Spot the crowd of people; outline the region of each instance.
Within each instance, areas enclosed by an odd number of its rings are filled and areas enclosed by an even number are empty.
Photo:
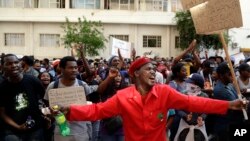
[[[42,60],[36,60],[30,56],[26,56],[19,58],[14,54],[2,54],[1,59],[0,92],[0,140],[7,141],[125,141],[152,141],[161,140],[180,141],[184,140],[205,141],[211,140],[218,141],[225,141],[229,140],[229,125],[234,124],[240,124],[245,123],[241,109],[245,102],[238,100],[238,95],[232,83],[232,76],[227,62],[221,56],[208,56],[201,58],[195,50],[195,41],[193,41],[188,48],[177,57],[169,59],[156,56],[153,58],[148,58],[144,56],[136,56],[133,50],[131,59],[124,59],[121,55],[117,56],[113,56],[107,60],[100,58],[94,60],[83,57],[77,60],[72,56],[66,56],[62,58],[51,61],[46,58]],[[61,106],[61,111],[66,114],[71,132],[67,137],[61,135],[55,121],[53,115],[46,115],[41,112],[42,108],[51,106],[49,104],[48,91],[52,89],[70,87],[76,86],[83,86],[87,100],[94,103],[90,105],[80,106],[73,105],[69,107]],[[246,62],[242,61],[240,65],[234,68],[239,86],[244,97],[249,98],[250,94],[250,67]],[[32,125],[27,124],[29,120],[33,121]],[[230,59],[234,64],[234,58]]]

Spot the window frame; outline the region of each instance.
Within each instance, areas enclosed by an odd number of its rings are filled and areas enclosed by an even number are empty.
[[[124,41],[129,42],[129,35],[127,34],[112,34],[108,36],[111,37]]]
[[[61,36],[60,34],[52,33],[40,33],[39,36],[39,47],[60,47],[61,45],[61,39],[60,41]],[[55,40],[56,38],[59,40],[53,42],[56,42],[54,43],[53,43],[52,39],[54,38]],[[44,37],[46,36],[51,36],[49,37]]]
[[[142,39],[143,41],[143,48],[161,48],[162,46],[162,36],[158,35],[143,35]],[[155,40],[155,46],[150,46],[148,45],[152,43],[148,43],[150,42],[151,39],[151,41]]]
[[[17,47],[25,47],[25,33],[4,33],[4,46],[7,47],[14,47],[12,46]],[[7,39],[8,38],[10,39]]]

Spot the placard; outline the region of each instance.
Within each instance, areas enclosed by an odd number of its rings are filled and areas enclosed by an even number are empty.
[[[205,2],[209,0],[181,0],[182,5],[183,9],[188,9],[197,5]]]
[[[239,27],[243,26],[242,18],[239,0],[209,0],[209,1],[196,6],[190,9],[193,21],[195,26],[196,32],[198,34],[204,34],[225,29],[227,29],[235,27]]]
[[[112,49],[111,55],[115,55],[118,56],[118,49],[120,49],[120,52],[123,58],[131,58],[131,43],[121,40],[111,37],[110,38],[110,45]]]
[[[86,97],[84,89],[82,86],[77,86],[75,87],[59,88],[55,89],[51,89],[48,91],[49,103],[50,106],[60,105],[64,106],[68,106],[72,104],[86,104]]]

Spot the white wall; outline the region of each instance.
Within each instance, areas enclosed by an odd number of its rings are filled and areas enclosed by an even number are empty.
[[[243,23],[243,27],[230,29],[229,31],[229,35],[232,37],[232,41],[236,43],[237,43],[239,48],[250,48],[250,38],[247,38],[248,35],[250,35],[250,10],[249,5],[250,7],[250,1],[248,0],[240,0],[241,8]]]

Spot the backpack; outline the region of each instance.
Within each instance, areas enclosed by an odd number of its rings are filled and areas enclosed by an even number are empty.
[[[57,79],[54,83],[53,88],[58,88],[59,84],[59,79]],[[83,86],[83,82],[81,80],[77,79],[79,86]]]

